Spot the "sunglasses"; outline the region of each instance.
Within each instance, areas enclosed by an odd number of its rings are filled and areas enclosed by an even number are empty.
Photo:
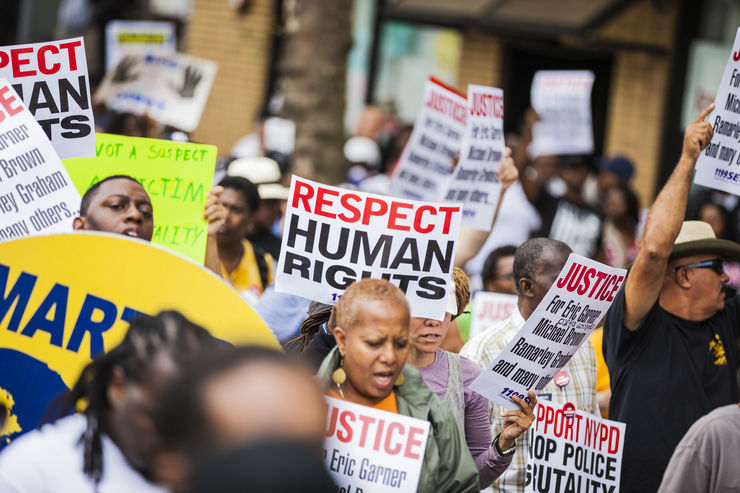
[[[719,258],[714,258],[716,259],[709,260],[694,264],[690,264],[677,267],[673,268],[672,272],[676,273],[679,269],[700,268],[707,268],[712,270],[718,274],[718,275],[722,275],[724,271],[723,265],[724,263],[723,259]]]

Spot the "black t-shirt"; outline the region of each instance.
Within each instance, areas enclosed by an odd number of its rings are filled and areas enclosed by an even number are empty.
[[[543,189],[534,205],[542,217],[542,226],[538,235],[565,242],[575,253],[592,258],[596,254],[601,242],[602,222],[598,214],[588,206],[571,201],[563,197],[555,198]]]
[[[623,325],[625,296],[623,287],[617,295],[604,324],[603,354],[610,373],[612,393],[609,410],[609,418],[626,424],[620,491],[629,492],[656,492],[664,471],[676,446],[692,424],[702,416],[715,408],[738,401],[735,344],[740,312],[740,298],[736,297],[727,300],[725,308],[704,322],[693,322],[675,316],[662,309],[657,301],[638,329],[632,333]]]

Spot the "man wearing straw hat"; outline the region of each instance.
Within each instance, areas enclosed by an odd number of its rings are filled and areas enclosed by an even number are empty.
[[[712,140],[713,130],[704,119],[713,109],[712,104],[686,129],[681,157],[672,174],[656,199],[649,215],[640,248],[626,280],[606,318],[603,350],[610,373],[613,394],[609,410],[610,418],[627,423],[622,466],[621,490],[632,492],[656,492],[674,448],[692,424],[711,409],[738,401],[735,343],[740,317],[740,300],[736,297],[728,298],[725,284],[729,279],[723,268],[723,261],[740,259],[740,244],[716,238],[709,224],[698,221],[682,221],[695,165],[700,153]]]

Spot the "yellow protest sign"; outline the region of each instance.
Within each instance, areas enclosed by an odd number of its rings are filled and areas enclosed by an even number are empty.
[[[176,309],[218,338],[234,345],[255,344],[279,348],[278,342],[256,312],[221,278],[183,257],[145,241],[104,233],[81,232],[68,234],[29,237],[0,244],[0,403],[4,403],[11,418],[0,432],[0,449],[4,441],[36,427],[51,399],[74,383],[83,367],[94,355],[112,348],[122,340],[131,319],[139,313],[154,314],[162,310]]]
[[[146,189],[152,202],[154,213],[154,231],[152,242],[174,250],[202,265],[204,261],[207,232],[207,225],[203,217],[207,193],[211,189],[218,149],[214,146],[189,143],[181,143],[158,139],[138,138],[100,133],[96,135],[96,157],[68,159],[62,161],[81,196],[93,184],[110,175],[123,174],[136,178]]]

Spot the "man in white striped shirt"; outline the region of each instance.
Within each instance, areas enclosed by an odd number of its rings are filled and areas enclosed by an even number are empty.
[[[571,250],[565,243],[545,238],[535,238],[524,243],[516,250],[513,268],[518,297],[518,308],[510,317],[485,331],[464,345],[460,354],[474,361],[483,368],[487,367],[498,355],[515,335],[543,298],[566,262]],[[598,405],[596,395],[596,360],[593,347],[588,339],[563,368],[562,378],[557,383],[551,382],[543,389],[538,398],[552,401],[559,405],[572,402],[577,409],[598,415]],[[523,433],[517,441],[516,452],[511,465],[492,486],[494,492],[523,492],[527,475],[529,451],[528,433]],[[496,405],[491,405],[489,411],[494,436],[501,431],[503,420],[500,416],[502,409]]]

